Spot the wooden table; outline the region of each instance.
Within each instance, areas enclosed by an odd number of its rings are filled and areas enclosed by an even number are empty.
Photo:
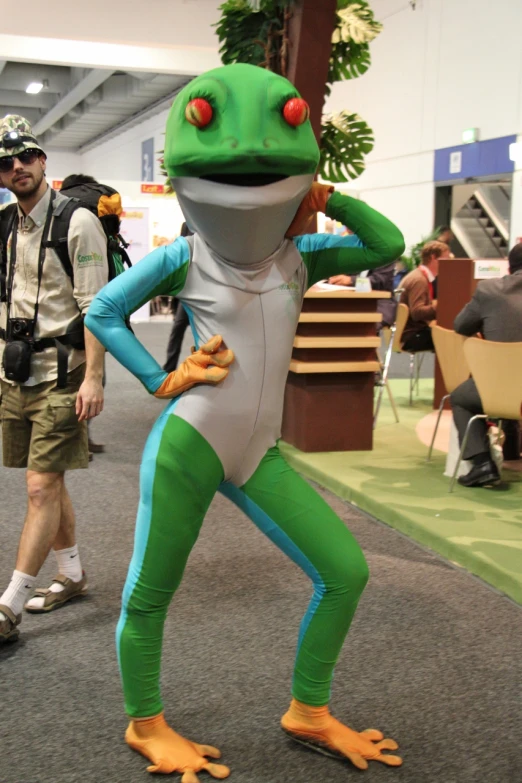
[[[304,452],[358,450],[371,450],[373,443],[373,423],[374,377],[379,368],[376,350],[381,344],[375,328],[383,318],[377,311],[378,299],[390,298],[390,293],[377,291],[361,292],[347,289],[324,291],[313,287],[305,295],[294,343],[292,358],[285,393],[282,434],[284,440]]]

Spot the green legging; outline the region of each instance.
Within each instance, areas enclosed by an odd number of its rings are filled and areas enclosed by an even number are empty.
[[[206,512],[218,489],[246,513],[254,523],[312,579],[314,587],[313,597],[301,625],[292,688],[294,698],[313,707],[328,704],[334,667],[368,576],[368,569],[360,547],[344,524],[327,504],[282,458],[277,447],[269,450],[251,478],[240,489],[223,480],[223,470],[217,455],[204,438],[189,424],[171,412],[172,404],[159,418],[150,434],[143,457],[140,480],[140,499],[133,556],[123,594],[122,612],[117,631],[117,644],[127,713],[132,717],[150,717],[162,711],[159,683],[163,628],[168,606],[181,580],[189,554],[196,541]]]

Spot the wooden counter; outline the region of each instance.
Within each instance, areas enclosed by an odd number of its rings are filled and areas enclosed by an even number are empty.
[[[437,303],[437,322],[439,326],[452,330],[456,316],[471,299],[479,281],[474,278],[475,262],[471,259],[440,259],[439,263]],[[443,396],[447,393],[437,359],[435,357],[435,377],[434,408],[437,409]],[[445,409],[452,409],[448,399],[445,405]]]
[[[294,341],[293,353],[285,393],[282,434],[284,440],[305,452],[353,450],[371,450],[373,443],[373,417],[374,377],[379,368],[376,351],[381,342],[375,330],[382,317],[377,311],[378,299],[390,298],[390,293],[377,291],[362,292],[346,289],[326,291],[313,287],[306,293]]]

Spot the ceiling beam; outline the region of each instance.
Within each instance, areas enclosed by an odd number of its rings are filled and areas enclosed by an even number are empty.
[[[34,125],[33,130],[36,135],[44,132],[53,126],[73,108],[76,106],[109,78],[113,72],[112,70],[105,70],[93,69],[69,92],[45,115]]]
[[[87,152],[101,143],[116,137],[125,131],[137,125],[171,107],[174,99],[183,87],[192,79],[188,77],[185,82],[180,84],[171,94],[163,97],[131,116],[124,119],[112,127],[102,132],[97,136],[92,138],[80,145],[76,150],[80,153]]]

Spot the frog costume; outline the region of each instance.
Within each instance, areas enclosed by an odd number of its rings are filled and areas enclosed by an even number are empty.
[[[123,594],[123,607],[116,635],[126,708],[131,720],[126,736],[127,742],[154,762],[150,772],[183,772],[182,783],[195,783],[201,769],[220,779],[230,774],[227,767],[207,761],[220,756],[218,749],[186,740],[165,724],[159,686],[162,633],[167,610],[216,490],[230,499],[311,578],[315,590],[299,633],[290,707],[281,724],[291,737],[324,753],[350,759],[355,765],[366,769],[369,757],[397,766],[401,759],[381,752],[398,746],[374,729],[359,734],[339,723],[327,712],[333,669],[368,576],[366,561],[355,539],[325,501],[289,467],[278,451],[285,384],[304,292],[316,281],[329,276],[383,265],[402,255],[404,238],[393,224],[365,204],[312,182],[320,155],[303,102],[290,81],[262,69],[240,64],[219,68],[196,78],[177,95],[167,122],[165,165],[193,236],[159,248],[103,289],[90,307],[85,325],[156,397],[174,397],[154,425],[143,454],[134,552]],[[167,374],[125,326],[128,316],[156,295],[176,295],[188,314],[197,350],[173,373]],[[319,209],[352,229],[354,235],[343,237],[315,234],[285,238],[294,217]]]

